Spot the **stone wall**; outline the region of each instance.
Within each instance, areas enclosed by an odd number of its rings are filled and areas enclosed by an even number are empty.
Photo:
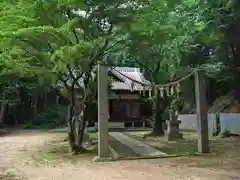
[[[236,114],[232,113],[228,114],[221,113],[220,116],[220,121],[221,133],[222,133],[226,130],[227,130],[234,134],[240,134],[240,114]],[[196,114],[183,114],[179,115],[179,120],[181,120],[180,129],[185,130],[196,130],[197,126],[197,119]],[[216,115],[214,114],[208,114],[208,128],[210,137],[214,132],[216,132]]]
[[[220,116],[221,132],[225,132],[223,131],[227,130],[234,134],[240,134],[240,114],[235,114],[233,113],[229,114],[225,114],[221,113]]]
[[[180,114],[178,118],[181,122],[180,127],[180,129],[185,130],[196,130],[197,128],[197,118],[196,114]],[[208,114],[208,128],[210,137],[214,132],[216,132],[216,118],[215,114]]]

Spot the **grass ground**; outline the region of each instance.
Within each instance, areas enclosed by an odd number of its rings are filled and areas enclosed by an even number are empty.
[[[64,161],[76,162],[79,161],[88,161],[93,159],[97,154],[98,145],[97,144],[97,133],[88,133],[92,142],[94,142],[92,144],[87,151],[83,154],[73,155],[69,154],[68,144],[69,143],[63,139],[66,139],[66,135],[63,133],[59,133],[59,135],[56,139],[49,141],[44,144],[44,146],[38,148],[37,151],[32,154],[32,158],[37,162],[38,162],[38,165],[43,164],[54,164]],[[138,155],[133,151],[115,139],[113,137],[109,136],[109,146],[111,146],[117,153],[120,157],[137,157]]]
[[[70,163],[74,162],[93,159],[93,157],[97,155],[97,145],[95,144],[88,150],[83,153],[84,154],[72,155],[69,153],[68,142],[64,140],[65,136],[66,135],[60,135],[59,137],[53,140],[47,142],[35,152],[32,154],[32,158],[39,164],[37,165],[43,164],[54,165],[60,162],[67,161],[72,162]]]
[[[125,136],[126,135],[141,141],[157,149],[170,155],[193,155],[197,154],[197,143],[196,138],[192,137],[190,138],[188,137],[187,139],[175,141],[168,141],[163,137],[149,137],[143,138],[145,134],[147,134],[150,132],[148,131],[144,131],[140,132],[125,132]],[[187,134],[190,134],[190,132],[187,132]],[[184,135],[186,134],[185,132]]]
[[[2,174],[0,172],[0,180],[25,180],[22,178],[18,177],[15,175],[10,173]]]
[[[198,154],[197,143],[197,136],[195,132],[187,131],[182,132],[183,134],[183,140],[172,141],[168,141],[163,137],[148,137],[144,138],[144,135],[149,133],[149,131],[135,132],[131,131],[133,132],[125,132],[125,135],[127,135],[131,137],[141,141],[162,151],[168,154],[183,155],[187,154],[190,155]],[[224,151],[230,147],[234,146],[238,146],[240,138],[239,137],[225,138],[216,137],[212,137],[211,139],[210,137],[210,149],[211,153],[217,155],[221,155]]]
[[[214,137],[210,139],[210,154],[204,156],[184,158],[184,160],[180,158],[175,161],[177,163],[189,164],[189,166],[194,167],[210,167],[212,168],[222,166],[220,167],[231,168],[240,169],[239,163],[240,161],[240,137],[220,138],[222,137]],[[197,151],[197,136],[195,132],[182,132],[184,140],[181,140],[169,142],[165,139],[161,137],[151,137],[143,138],[144,134],[149,133],[148,131],[142,132],[126,132],[124,134],[141,141],[162,151],[170,155],[194,155],[198,154]]]

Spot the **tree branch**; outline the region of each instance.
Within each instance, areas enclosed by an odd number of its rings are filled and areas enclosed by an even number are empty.
[[[35,44],[30,41],[21,37],[20,37],[15,38],[23,42],[30,44],[33,48],[37,50],[38,49],[37,46],[33,45]]]
[[[106,49],[109,43],[109,39],[107,38],[106,38],[103,45],[97,53],[90,55],[90,60],[92,65],[93,64],[94,66],[94,62],[91,61],[95,61],[96,58],[100,56],[103,57],[104,55],[104,51],[106,51]],[[106,35],[110,35],[111,31],[112,33],[113,28],[113,24],[111,24],[108,30]],[[98,59],[100,59],[99,57]]]
[[[140,61],[136,59],[133,60],[138,64],[138,65],[143,67],[144,68],[148,71],[152,73],[154,72],[148,67],[148,66],[144,64]]]
[[[48,48],[51,54],[55,53],[54,52],[54,51],[50,43],[50,42],[47,43],[48,47]]]
[[[78,75],[77,76],[76,78],[75,75],[74,75],[72,70],[69,64],[66,65],[66,66],[68,70],[71,80],[72,78],[72,83],[71,88],[75,88],[74,87],[75,84],[80,87],[81,87],[81,86],[78,81],[79,81],[79,78],[80,80],[83,76],[84,72],[82,72]]]
[[[72,28],[72,31],[75,37],[77,44],[81,43],[80,42],[80,41],[77,34],[76,30],[73,26]],[[73,19],[71,15],[71,11],[72,10],[68,9],[67,14],[69,20],[72,20]]]
[[[57,74],[58,78],[64,85],[66,88],[68,86],[67,81],[68,79],[63,80],[65,79],[59,74]]]
[[[87,26],[86,27],[84,23],[81,23],[82,20],[87,21],[88,19],[87,20],[90,10],[91,9],[87,9],[85,13],[85,14],[84,18],[83,16],[80,16],[80,15],[70,11],[69,14],[72,19],[75,17],[79,18],[78,21],[78,23],[83,31],[84,31],[83,36],[83,40],[85,41],[87,37],[89,40],[93,40],[93,39],[89,34]],[[80,19],[83,18],[85,19]],[[76,33],[76,30],[75,31]]]
[[[231,44],[229,44],[229,46],[233,54],[234,61],[236,58],[237,60],[237,55],[233,45]]]

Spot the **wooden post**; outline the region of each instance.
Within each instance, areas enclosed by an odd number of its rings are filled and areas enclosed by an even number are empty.
[[[197,125],[198,143],[198,152],[201,153],[208,153],[209,151],[209,144],[208,125],[207,109],[206,92],[206,87],[205,82],[204,75],[203,71],[196,71],[195,76],[195,87],[196,105],[197,121]]]
[[[98,67],[98,158],[105,158],[109,156],[108,149],[108,68],[109,67],[103,66],[99,64]]]

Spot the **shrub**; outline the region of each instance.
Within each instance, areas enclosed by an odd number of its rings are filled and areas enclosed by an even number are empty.
[[[67,108],[63,106],[61,107],[62,106],[55,108],[50,108],[48,109],[44,112],[39,114],[35,121],[28,122],[25,126],[24,128],[28,129],[31,128],[54,128],[64,126],[66,122],[65,119],[67,111]]]
[[[225,130],[222,134],[223,139],[224,138],[229,137],[232,135],[229,130],[225,129]]]

